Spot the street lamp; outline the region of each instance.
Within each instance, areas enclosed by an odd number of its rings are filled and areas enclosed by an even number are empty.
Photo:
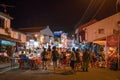
[[[38,38],[38,34],[34,34],[34,38],[36,42]]]
[[[34,34],[34,37],[37,38],[38,36],[38,34]]]

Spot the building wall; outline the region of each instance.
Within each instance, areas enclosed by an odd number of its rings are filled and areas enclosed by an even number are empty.
[[[26,41],[26,35],[22,33],[16,31],[12,31],[11,33],[11,37],[17,39],[21,40],[22,43],[25,43]]]
[[[11,37],[17,39],[18,39],[18,32],[15,31],[11,31]]]
[[[10,28],[11,24],[9,23],[11,23],[10,19],[5,19],[5,28]]]
[[[3,18],[4,20],[4,28],[1,27],[0,30],[0,34],[11,36],[11,38],[22,40],[20,41],[23,43],[27,42],[26,41],[26,35],[22,33],[15,31],[14,32],[11,28],[11,19],[8,18],[4,16],[0,15],[0,18]],[[8,33],[4,30],[7,28],[10,29],[10,33]]]
[[[22,40],[20,41],[23,43],[27,42],[26,41],[26,35],[22,33],[15,31],[11,30],[11,34],[8,36],[11,36],[11,38]],[[4,29],[0,28],[0,34],[7,35],[9,34],[7,33],[6,33]],[[21,37],[19,39],[19,33]]]
[[[4,29],[0,28],[0,34],[1,34],[8,35],[6,34]]]
[[[11,21],[11,20],[5,17],[0,15],[1,18],[5,19],[4,24],[4,28],[10,28],[11,24],[10,25]]]
[[[104,38],[109,35],[112,35],[113,33],[114,28],[117,32],[118,28],[118,26],[117,22],[120,21],[120,13],[119,13],[117,14],[116,14],[107,18],[106,18],[91,25],[86,27],[86,36],[85,36],[87,40],[87,42],[91,42],[98,39]],[[98,29],[99,30],[100,29],[104,29],[104,33],[100,34],[99,33]]]
[[[21,42],[23,43],[27,42],[27,38],[26,35],[21,33]]]

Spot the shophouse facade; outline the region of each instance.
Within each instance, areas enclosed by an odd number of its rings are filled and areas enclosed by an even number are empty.
[[[76,34],[77,34],[80,41],[78,42],[82,42],[81,38],[80,40],[81,36],[81,32],[83,37],[86,42],[91,42],[101,40],[106,40],[106,37],[114,34],[118,34],[120,26],[120,13],[117,13],[111,16],[106,18],[99,21],[95,21],[95,20],[89,22],[83,25],[78,27],[76,30],[77,31]],[[84,37],[83,35],[84,34]]]
[[[119,37],[120,35],[119,36],[120,32],[120,13],[117,13],[111,16],[96,22],[92,24],[86,26],[81,29],[82,30],[78,32],[81,33],[83,30],[85,40],[88,45],[90,42],[89,49],[90,49],[93,54],[94,52],[97,56],[101,57],[99,56],[104,55],[104,59],[106,63],[107,67],[111,68],[109,67],[112,65],[110,65],[113,60],[117,59],[119,64],[120,60],[119,62],[119,54],[118,56],[119,52],[119,40],[115,40],[120,38],[116,38],[116,36]],[[108,46],[108,43],[109,41],[110,43],[111,40],[112,44],[117,42],[117,45],[115,46]],[[110,39],[110,37],[108,42],[108,39],[108,38],[109,36],[114,36]],[[79,27],[78,31],[80,29]]]
[[[120,13],[116,13],[118,14],[115,14],[102,20],[95,23],[86,27],[86,32],[84,32],[88,35],[85,36],[87,40],[87,42],[91,42],[101,40],[105,40],[107,36],[109,36],[117,33],[119,29],[120,25],[119,27],[120,22],[119,24],[120,20]]]
[[[4,59],[4,57],[11,57],[14,51],[12,48],[15,48],[15,51],[17,51],[17,49],[19,46],[20,45],[25,43],[26,41],[26,35],[20,32],[13,30],[11,26],[11,20],[14,19],[7,14],[0,12],[0,54],[2,57],[2,59]],[[6,62],[5,60],[2,60],[3,63]]]

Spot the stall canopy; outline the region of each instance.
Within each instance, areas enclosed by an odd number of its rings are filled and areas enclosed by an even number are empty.
[[[92,42],[100,45],[106,45],[106,41],[102,41],[101,40],[97,41],[94,41]]]
[[[50,29],[48,25],[46,28],[40,31],[40,34],[47,36],[51,36],[52,38],[53,34],[51,30]]]

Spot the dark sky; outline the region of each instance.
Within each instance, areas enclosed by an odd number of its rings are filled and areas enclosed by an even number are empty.
[[[49,25],[52,30],[59,30],[68,31],[72,31],[75,29],[75,25],[79,24],[77,23],[83,24],[93,19],[101,20],[102,19],[112,15],[112,14],[116,13],[116,0],[0,0],[0,4],[4,3],[5,4],[15,6],[14,8],[7,8],[7,9],[9,13],[14,19],[12,20],[12,24],[11,24],[13,28],[26,27],[36,27],[40,26]],[[0,11],[4,10],[2,9],[4,8],[0,7]]]

